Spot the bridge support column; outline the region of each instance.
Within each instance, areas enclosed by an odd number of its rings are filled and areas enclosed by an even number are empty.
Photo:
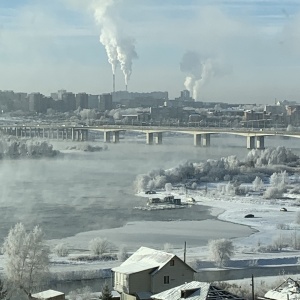
[[[201,146],[201,134],[194,134],[194,146],[199,147],[197,146]]]
[[[84,141],[88,141],[88,130],[84,130]]]
[[[247,149],[254,149],[255,147],[255,136],[248,136],[247,139]]]
[[[161,145],[162,143],[162,132],[158,132],[156,136],[156,144],[157,144]]]
[[[153,135],[155,134],[151,133],[146,133],[146,144],[151,145],[153,144]]]
[[[119,131],[115,131],[114,133],[113,131],[113,143],[119,143]]]
[[[109,131],[105,131],[104,134],[104,142],[106,143],[110,143],[111,132]]]
[[[265,149],[264,144],[264,136],[257,136],[256,139],[256,148],[261,150]]]
[[[74,128],[71,128],[71,138],[73,142],[75,139],[75,132]]]
[[[205,147],[210,147],[210,134],[204,134],[203,137],[202,146]]]

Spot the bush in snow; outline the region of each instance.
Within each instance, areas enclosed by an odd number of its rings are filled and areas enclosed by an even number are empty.
[[[66,244],[62,243],[58,244],[57,244],[54,249],[54,252],[57,256],[62,257],[67,257],[69,254],[69,249]]]
[[[217,266],[222,267],[226,265],[226,264],[234,254],[234,247],[231,240],[222,238],[224,239],[213,240],[209,241],[208,245],[209,251],[209,257],[215,262]]]
[[[195,182],[193,182],[191,186],[192,189],[195,190],[197,189],[197,183]]]
[[[95,238],[91,240],[89,244],[89,248],[94,255],[101,255],[105,253],[109,252],[112,246],[110,242],[105,238]]]
[[[282,230],[290,230],[290,225],[288,224],[280,223],[276,225],[276,228]]]
[[[279,187],[278,188],[276,187],[270,186],[272,187],[268,187],[265,192],[264,191],[263,197],[266,199],[281,198],[283,194],[284,190]]]

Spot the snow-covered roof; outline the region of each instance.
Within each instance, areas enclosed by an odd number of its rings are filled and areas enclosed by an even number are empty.
[[[284,300],[288,299],[292,300],[295,299],[300,299],[300,286],[298,282],[290,278],[288,278],[285,282],[275,289],[267,292],[264,297],[268,299],[280,300]]]
[[[112,271],[126,274],[130,274],[154,268],[160,269],[173,258],[176,256],[173,254],[157,250],[146,247],[140,247],[136,252],[132,254],[129,258],[118,267],[112,269]]]
[[[32,297],[33,297],[37,299],[46,299],[59,296],[64,295],[64,293],[53,290],[47,290],[39,293],[33,294],[32,293]]]
[[[165,300],[178,300],[182,299],[197,300],[205,300],[207,297],[209,291],[210,285],[209,283],[194,281],[187,283],[154,295],[151,297],[152,299]],[[188,292],[185,295],[184,292]]]
[[[191,281],[193,282],[186,283],[177,287],[168,290],[151,296],[152,299],[161,300],[179,300],[183,299],[194,300],[219,300],[223,299],[240,300],[245,300],[240,297],[230,293],[217,287],[205,282]]]

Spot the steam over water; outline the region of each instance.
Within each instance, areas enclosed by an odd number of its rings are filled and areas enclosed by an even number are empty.
[[[120,227],[130,221],[141,220],[158,220],[162,221],[171,219],[192,220],[202,220],[211,218],[206,207],[196,205],[193,209],[173,210],[149,212],[132,209],[145,204],[145,198],[134,197],[133,182],[137,175],[158,168],[164,169],[173,167],[188,160],[195,161],[202,161],[208,158],[218,158],[222,156],[235,155],[241,158],[247,154],[245,138],[217,137],[212,136],[210,148],[194,148],[192,137],[174,136],[176,137],[164,137],[162,145],[145,146],[145,139],[123,139],[120,144],[110,144],[108,150],[96,153],[76,152],[66,153],[62,156],[54,159],[30,160],[8,160],[0,162],[0,178],[1,182],[0,191],[0,240],[1,244],[11,227],[18,222],[23,222],[27,228],[38,224],[43,228],[47,239],[58,239],[71,236],[77,233],[105,228]],[[298,140],[266,140],[266,146],[284,144],[288,147],[297,148]],[[66,143],[56,143],[55,148],[64,148]]]

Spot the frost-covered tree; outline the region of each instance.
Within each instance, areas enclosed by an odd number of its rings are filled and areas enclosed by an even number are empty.
[[[155,184],[153,180],[150,180],[147,185],[147,189],[151,190],[150,191],[154,189],[155,188]]]
[[[174,246],[170,243],[165,243],[163,248],[165,252],[172,253],[174,248]]]
[[[54,248],[54,252],[57,256],[62,257],[67,257],[69,254],[69,249],[67,245],[63,243],[59,243],[61,244],[57,244]]]
[[[165,185],[165,189],[167,193],[171,193],[172,189],[172,184],[170,183],[166,183]]]
[[[27,232],[23,224],[22,223],[18,223],[10,230],[8,235],[5,239],[2,249],[5,260],[5,273],[9,284],[15,292],[20,291],[25,293],[30,300],[33,289],[39,286],[45,278],[48,273],[49,259],[49,248],[45,245],[43,231],[37,226],[31,231]]]
[[[223,239],[212,240],[208,242],[209,253],[209,257],[215,262],[217,266],[222,267],[226,265],[226,264],[234,254],[234,247],[231,240],[223,238]]]
[[[113,297],[110,289],[107,283],[105,283],[102,288],[101,293],[100,299],[105,300],[109,300],[113,299]]]
[[[90,287],[86,286],[87,287],[77,289],[77,290],[69,292],[68,299],[71,300],[90,300],[92,297],[91,292],[92,294],[92,291]]]
[[[278,187],[281,183],[281,176],[276,172],[274,172],[270,177],[270,184],[274,187]]]
[[[122,245],[119,249],[118,254],[117,252],[117,257],[120,262],[124,262],[128,257],[128,251],[125,245]]]
[[[110,251],[112,245],[111,244],[106,238],[95,238],[91,240],[89,244],[89,248],[94,255],[101,255]]]
[[[281,188],[271,186],[267,188],[263,195],[264,198],[267,199],[279,198],[282,197],[284,189],[283,191]]]
[[[254,191],[259,191],[263,188],[264,184],[261,178],[257,176],[256,177],[255,179],[252,183],[252,187]]]

